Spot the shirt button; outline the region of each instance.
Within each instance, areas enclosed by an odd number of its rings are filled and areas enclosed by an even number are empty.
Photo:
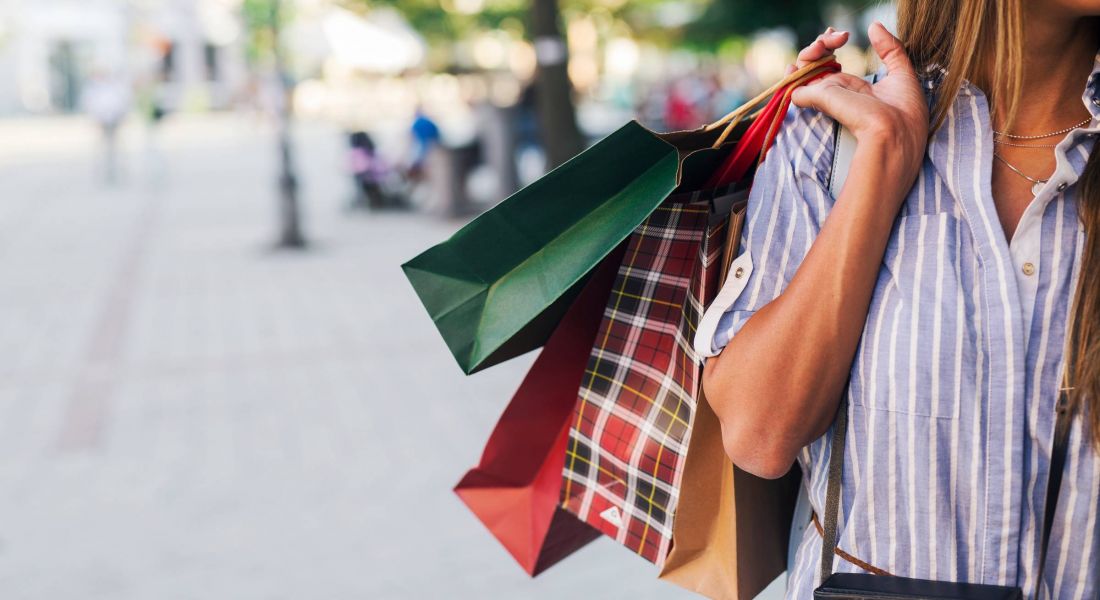
[[[1066,182],[1063,182],[1058,185],[1057,190],[1057,191],[1061,192],[1065,190],[1066,189],[1068,185]]]
[[[742,278],[744,274],[744,270],[743,267],[737,267],[734,273],[734,277],[738,279]]]
[[[1035,272],[1035,266],[1030,262],[1025,262],[1022,266],[1022,271],[1025,276],[1032,276]]]
[[[1100,96],[1096,97],[1095,96],[1092,100],[1093,104],[1097,106],[1100,106]]]

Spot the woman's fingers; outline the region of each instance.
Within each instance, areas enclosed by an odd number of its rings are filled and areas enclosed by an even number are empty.
[[[833,53],[837,49],[844,45],[847,41],[849,36],[848,32],[842,31],[835,31],[830,27],[813,42],[799,52],[796,62],[795,67],[799,68]]]
[[[799,107],[812,108],[824,113],[851,128],[869,113],[874,111],[874,101],[869,95],[860,92],[861,86],[854,79],[866,84],[856,77],[842,74],[834,74],[812,84],[798,88],[792,93],[792,102]]]
[[[815,61],[831,54],[847,42],[849,35],[847,31],[837,31],[829,26],[817,39],[799,52],[795,63],[786,67],[785,74],[789,75],[797,70]]]
[[[890,74],[897,72],[904,73],[913,73],[914,69],[899,39],[892,34],[880,23],[876,21],[869,27],[868,34],[871,44]]]
[[[871,93],[872,89],[872,84],[863,78],[854,75],[841,72],[832,73],[805,85],[808,87],[818,85],[823,85],[827,83],[833,85],[838,85],[851,91],[861,93]]]

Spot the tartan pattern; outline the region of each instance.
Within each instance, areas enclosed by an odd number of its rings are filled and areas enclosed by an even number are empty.
[[[706,302],[716,293],[720,259],[728,217],[710,226],[711,203],[699,193],[671,197],[634,231],[628,243],[578,395],[563,474],[562,506],[653,563],[661,564],[671,548],[672,525],[702,372],[702,360],[695,352],[691,341]]]

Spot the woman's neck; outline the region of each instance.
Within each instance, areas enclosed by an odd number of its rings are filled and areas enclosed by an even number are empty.
[[[1090,115],[1080,99],[1088,76],[1092,69],[1100,40],[1100,22],[1095,18],[1084,18],[1039,12],[1036,7],[1025,11],[1023,83],[1015,118],[1011,127],[1013,132],[1021,135],[1040,134],[1070,126]]]

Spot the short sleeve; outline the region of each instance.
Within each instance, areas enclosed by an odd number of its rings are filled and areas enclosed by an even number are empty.
[[[834,202],[829,189],[836,122],[815,110],[793,107],[788,112],[773,147],[757,171],[748,199],[746,219],[741,240],[741,252],[731,265],[729,277],[701,318],[694,342],[697,353],[705,357],[717,355],[756,311],[777,297],[786,287],[808,252]]]

